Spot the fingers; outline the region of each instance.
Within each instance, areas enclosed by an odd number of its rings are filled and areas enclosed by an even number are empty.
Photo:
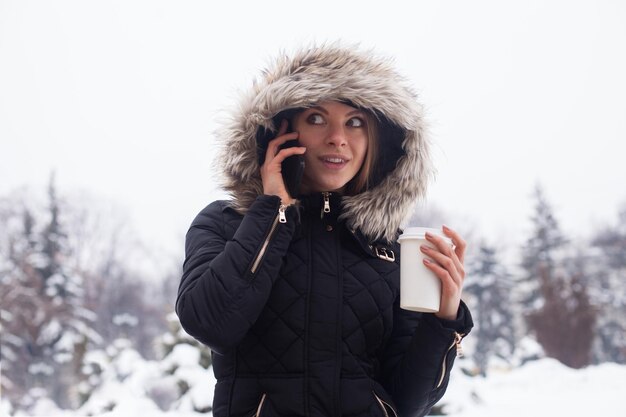
[[[298,139],[298,132],[293,132],[286,135],[280,136],[272,140],[269,144],[266,153],[266,161],[271,161],[279,152],[279,146],[290,140]]]
[[[426,246],[423,246],[419,248],[423,253],[433,260],[429,262],[425,262],[426,266],[435,272],[441,279],[451,279],[458,285],[462,284],[464,273],[462,266],[458,264],[458,261],[435,250]]]
[[[298,154],[301,154],[305,153],[306,149],[305,147],[290,147],[292,148],[288,148],[280,150],[276,155],[272,161],[272,163],[281,164],[287,157]]]
[[[459,260],[460,263],[463,264],[466,247],[466,242],[461,238],[459,234],[443,225],[443,230],[447,237],[451,238],[454,247],[449,246],[451,245],[441,237],[427,232],[426,235],[426,239],[436,246],[441,252]]]
[[[281,135],[270,141],[268,145],[268,150],[273,149],[274,151],[272,155],[276,153],[279,146],[290,140],[294,140],[298,138],[298,132],[289,132],[291,133]]]
[[[430,249],[426,244],[420,247],[421,251],[429,257],[424,259],[425,266],[429,269],[440,279],[442,286],[442,295],[440,308],[439,312],[435,313],[438,317],[451,320],[456,317],[460,303],[465,275],[465,271],[463,266],[466,243],[459,234],[445,226],[443,228],[444,234],[452,240],[454,247],[452,247],[442,237],[427,233],[426,240],[435,247]]]
[[[454,250],[460,262],[464,264],[464,258],[465,252],[467,245],[466,243],[457,232],[451,229],[444,225],[443,225],[442,229],[447,236],[451,238],[452,241],[455,246]]]
[[[285,134],[288,124],[286,119],[283,119],[276,137],[269,142],[266,152],[266,160],[270,160],[278,154],[278,148],[286,142],[290,140],[298,139],[298,132],[292,132]]]
[[[438,251],[452,258],[454,253],[455,253],[449,243],[445,241],[442,237],[428,232],[426,232],[425,238],[438,249]]]
[[[459,286],[458,280],[455,280],[448,270],[437,263],[429,259],[425,259],[424,262],[425,266],[435,273],[436,276],[441,280],[443,288],[447,290],[445,292],[449,293],[454,291],[455,287]]]
[[[426,235],[426,239],[435,246],[436,250],[425,247],[425,252],[441,265],[447,268],[454,277],[457,277],[462,280],[465,276],[464,263],[464,256],[466,245],[465,241],[455,232],[444,226],[444,233],[450,237],[455,246],[454,249],[440,236],[428,233]],[[431,256],[436,253],[442,255],[437,257]]]

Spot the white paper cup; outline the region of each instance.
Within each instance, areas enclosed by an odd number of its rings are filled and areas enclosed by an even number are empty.
[[[408,227],[397,240],[401,245],[401,269],[400,292],[400,308],[413,311],[434,313],[439,311],[441,296],[441,281],[434,273],[423,264],[423,259],[428,258],[420,249],[420,245],[435,246],[425,239],[425,232],[440,236],[452,247],[452,242],[440,229],[420,227]]]

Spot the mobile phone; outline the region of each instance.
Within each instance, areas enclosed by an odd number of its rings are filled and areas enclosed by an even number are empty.
[[[293,198],[297,198],[299,191],[305,164],[304,157],[302,154],[298,154],[287,157],[281,164],[281,172],[285,186],[289,195]],[[291,140],[280,146],[280,149],[283,149],[296,146],[301,146],[297,140]]]
[[[281,165],[281,172],[285,186],[289,195],[293,198],[297,198],[305,166],[304,156],[300,154],[290,156],[283,161]],[[273,140],[276,133],[264,128],[260,128],[257,132],[257,154],[259,165],[263,164],[265,159],[265,155],[269,141]],[[283,119],[288,120],[288,126],[285,133],[292,132],[292,126],[290,121],[297,109],[289,109],[280,113],[273,117],[273,125],[278,127]],[[288,141],[279,147],[282,149],[300,145],[296,138],[296,140]]]

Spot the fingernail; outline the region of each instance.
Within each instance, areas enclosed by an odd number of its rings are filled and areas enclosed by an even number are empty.
[[[445,225],[443,225],[442,228],[447,231],[451,230]]]
[[[420,250],[424,251],[428,251],[426,250],[430,249],[426,246],[422,246],[424,245],[420,246]]]
[[[430,264],[432,262],[430,260],[426,259],[425,259],[422,261],[426,264]]]

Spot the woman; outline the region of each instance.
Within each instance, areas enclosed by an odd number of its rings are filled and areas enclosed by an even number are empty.
[[[423,197],[432,171],[420,108],[411,90],[385,61],[335,44],[298,51],[292,58],[280,57],[242,100],[222,136],[224,146],[219,160],[232,200],[212,202],[194,219],[186,238],[186,255],[176,308],[185,331],[212,349],[216,377],[213,416],[410,416],[426,414],[444,393],[459,342],[472,326],[471,316],[461,298],[465,243],[455,231],[444,230],[457,246],[452,251],[437,237],[430,237],[438,249],[425,252],[433,261],[427,265],[442,279],[441,311],[433,315],[399,309],[399,227],[418,197]],[[305,167],[298,195],[289,196],[281,171],[285,157],[303,155]],[[282,148],[283,143],[297,138],[299,146]]]

